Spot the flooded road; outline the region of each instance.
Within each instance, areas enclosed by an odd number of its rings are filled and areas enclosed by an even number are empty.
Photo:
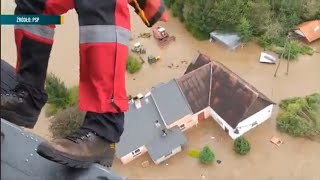
[[[296,139],[277,132],[275,128],[275,117],[250,132],[245,136],[251,141],[252,151],[247,157],[236,156],[232,151],[232,142],[217,125],[209,120],[187,132],[189,142],[184,151],[168,161],[168,165],[152,166],[146,169],[141,167],[140,163],[144,160],[149,159],[148,156],[143,156],[129,164],[124,166],[117,161],[114,168],[117,172],[132,179],[141,178],[147,179],[164,178],[182,179],[187,177],[199,180],[202,173],[208,179],[220,177],[224,179],[235,179],[241,177],[248,179],[284,179],[278,177],[291,177],[291,179],[311,179],[311,177],[320,177],[319,171],[320,161],[320,144],[302,139]],[[176,40],[161,50],[153,38],[147,39],[137,38],[140,33],[151,32],[141,21],[138,16],[132,13],[132,45],[137,42],[141,42],[146,48],[147,54],[143,56],[146,61],[148,55],[161,55],[161,60],[155,64],[151,65],[146,62],[140,72],[133,75],[127,73],[127,84],[128,94],[146,93],[154,85],[161,82],[165,82],[175,77],[182,76],[188,64],[182,64],[181,61],[190,62],[195,55],[199,51],[224,64],[276,102],[284,98],[295,96],[302,96],[316,92],[320,92],[320,53],[312,56],[303,56],[297,61],[290,64],[290,72],[286,75],[286,64],[284,60],[279,69],[277,79],[273,75],[277,66],[258,63],[261,50],[256,44],[250,43],[243,48],[235,52],[231,52],[221,45],[211,43],[207,41],[199,42],[192,37],[178,20],[173,18],[167,23],[158,23],[165,27],[170,34],[176,36]],[[56,74],[69,86],[77,85],[79,79],[78,68],[79,62],[78,51],[78,21],[75,11],[70,11],[65,17],[65,24],[56,28],[55,41],[53,47],[48,70]],[[217,158],[221,160],[223,164],[204,167],[199,165],[197,161],[187,156],[188,149],[201,147],[206,144],[210,145],[215,150]],[[2,26],[1,33],[1,58],[15,65],[16,55],[13,34],[13,26]],[[49,138],[47,129],[49,121],[42,116],[34,131]],[[1,1],[2,14],[12,13],[15,6],[12,0]],[[285,143],[281,147],[277,147],[268,142],[272,135],[280,137]],[[312,46],[320,51],[320,41]],[[174,64],[174,68],[168,68],[169,64]],[[211,136],[217,137],[211,141]],[[278,112],[276,108],[274,115]]]

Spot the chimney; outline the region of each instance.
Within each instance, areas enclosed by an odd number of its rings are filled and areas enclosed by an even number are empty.
[[[162,126],[161,125],[157,119],[155,122],[155,126],[158,128]]]
[[[164,129],[162,129],[162,134],[164,137],[167,136],[166,130]]]
[[[138,109],[141,108],[141,103],[140,99],[137,99],[133,102],[135,103],[135,107]]]

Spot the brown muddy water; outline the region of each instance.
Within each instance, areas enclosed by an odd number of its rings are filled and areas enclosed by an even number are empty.
[[[209,179],[217,178],[222,179],[320,179],[320,143],[302,139],[289,137],[276,131],[275,124],[275,117],[274,117],[245,135],[251,143],[252,149],[249,155],[242,157],[235,155],[232,150],[232,140],[212,121],[208,120],[187,132],[188,144],[181,153],[168,160],[168,162],[158,166],[152,165],[147,168],[141,168],[141,162],[149,159],[147,154],[126,165],[122,165],[116,159],[114,170],[130,179]],[[190,62],[198,50],[214,59],[223,63],[245,79],[276,102],[284,98],[295,96],[302,96],[316,92],[320,92],[320,53],[312,56],[302,56],[297,61],[290,64],[290,72],[286,75],[286,65],[283,61],[279,69],[277,79],[273,75],[277,66],[273,65],[260,64],[258,60],[262,49],[252,42],[236,52],[231,52],[219,44],[213,44],[208,41],[199,42],[191,36],[177,19],[172,18],[166,23],[158,23],[165,27],[171,35],[176,36],[176,40],[164,48],[160,49],[153,38],[147,39],[137,39],[139,33],[150,32],[133,12],[131,16],[133,37],[131,45],[140,41],[147,49],[147,54],[143,56],[146,61],[147,55],[161,55],[161,60],[155,64],[150,65],[146,62],[140,72],[133,75],[127,73],[127,88],[129,94],[145,93],[154,85],[182,75],[187,65],[180,62],[185,61]],[[78,51],[78,23],[75,11],[70,11],[65,17],[65,24],[56,28],[55,42],[50,59],[49,71],[55,73],[69,86],[77,85],[79,79],[78,68],[79,62]],[[1,26],[1,58],[6,60],[15,65],[16,56],[13,32],[13,26]],[[222,163],[205,167],[187,155],[188,149],[199,148],[206,144],[210,145],[214,149],[216,156]],[[42,115],[33,131],[49,139],[48,120]],[[15,6],[12,0],[5,0],[0,2],[2,14],[12,13]],[[278,148],[268,141],[274,135],[282,139],[285,143]],[[311,45],[320,52],[320,41]],[[174,68],[167,67],[174,63]],[[274,114],[278,113],[276,107]]]

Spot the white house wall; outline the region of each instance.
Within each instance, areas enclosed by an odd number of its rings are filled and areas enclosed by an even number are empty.
[[[239,134],[235,134],[232,130],[232,132],[230,132],[230,136],[234,139],[242,135],[252,129],[261,124],[267,120],[272,116],[273,105],[270,105],[265,108],[249,117],[243,121],[239,123],[237,127],[239,131]]]
[[[225,120],[220,117],[211,107],[210,110],[210,114],[211,116],[219,125],[220,126],[224,129],[225,129],[225,126],[229,131],[229,132],[233,130],[233,128],[226,122],[225,121]]]
[[[180,145],[179,147],[178,147],[175,149],[173,149],[171,154],[166,156],[162,156],[162,157],[154,161],[155,164],[157,165],[173,156],[178,153],[182,151],[182,149]]]
[[[272,113],[273,105],[270,105],[265,108],[251,116],[246,119],[238,124],[237,129],[238,127],[239,132],[238,134],[234,133],[234,129],[224,120],[211,108],[210,109],[211,115],[216,122],[221,126],[224,131],[226,127],[228,129],[228,133],[231,138],[234,139],[235,139],[241,136],[258,125],[262,123],[271,117]]]
[[[167,126],[165,127],[169,129],[174,127],[176,126],[180,126],[184,124],[186,128],[184,129],[183,130],[183,131],[193,126],[194,124],[192,117],[194,117],[190,114],[182,118]]]
[[[126,164],[138,157],[142,155],[147,152],[147,150],[146,146],[141,146],[139,149],[140,149],[140,154],[134,156],[134,154],[133,156],[131,151],[129,154],[128,154],[120,158],[121,162],[124,164]],[[136,149],[134,151],[138,149],[139,148]]]

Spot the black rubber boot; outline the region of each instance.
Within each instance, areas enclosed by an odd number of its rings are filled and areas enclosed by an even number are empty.
[[[13,90],[7,94],[1,94],[1,118],[6,120],[17,125],[29,128],[33,128],[37,121],[42,108],[47,101],[47,94],[43,92],[36,92],[37,90],[28,87],[24,85],[18,84]]]

